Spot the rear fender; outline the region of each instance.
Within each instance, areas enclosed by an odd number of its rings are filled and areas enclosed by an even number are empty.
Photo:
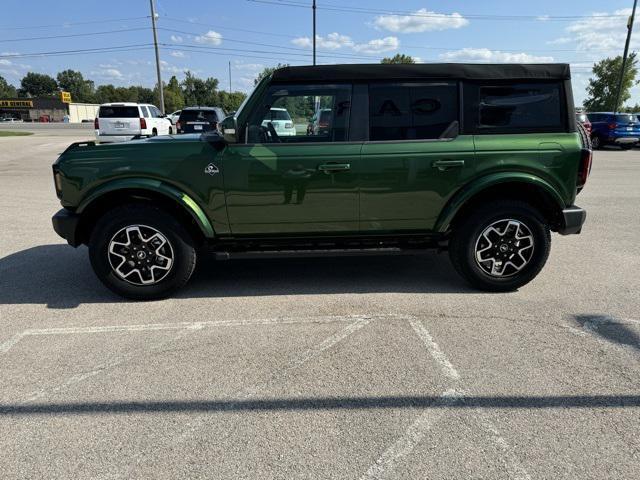
[[[476,195],[481,193],[489,188],[502,184],[516,184],[520,183],[536,187],[547,193],[549,198],[556,204],[559,211],[565,208],[565,203],[562,197],[553,186],[541,178],[531,174],[525,173],[502,172],[488,175],[466,185],[459,190],[449,201],[438,218],[434,230],[440,233],[446,233],[457,214],[469,200]]]

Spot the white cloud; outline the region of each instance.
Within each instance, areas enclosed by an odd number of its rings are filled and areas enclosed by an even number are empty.
[[[363,53],[380,53],[395,50],[399,47],[400,43],[397,37],[393,36],[389,36],[384,38],[371,40],[365,43],[358,43],[351,39],[351,37],[334,32],[329,34],[325,37],[316,34],[316,45],[318,49],[333,50],[337,50],[343,48],[349,48],[356,52]],[[292,40],[292,43],[302,48],[312,48],[313,43],[311,37],[299,37]]]
[[[173,43],[180,43],[183,41],[183,37],[182,37],[178,35],[171,35],[170,38]]]
[[[344,47],[353,46],[354,44],[353,40],[348,36],[333,32],[324,37],[316,34],[316,42],[317,48],[321,48],[331,50],[335,50]],[[292,40],[293,44],[303,48],[312,48],[313,43],[311,37],[299,37]]]
[[[546,44],[551,45],[563,45],[569,43],[571,43],[574,39],[570,37],[560,37],[553,40],[547,41]]]
[[[236,61],[236,63],[234,63],[233,67],[238,70],[254,72],[257,71],[257,72],[261,71],[266,67],[264,64],[254,63],[244,63]]]
[[[378,53],[391,51],[396,50],[399,48],[400,43],[397,37],[391,36],[380,39],[375,39],[363,44],[357,44],[352,47],[356,52],[365,53]]]
[[[409,15],[402,16],[398,15],[384,15],[378,16],[374,19],[373,24],[376,28],[399,33],[414,33],[430,31],[438,31],[461,28],[469,24],[468,20],[458,13],[446,14],[438,13],[422,8]]]
[[[103,68],[103,69],[95,71],[90,72],[91,74],[107,80],[123,80],[124,76],[121,71],[115,68]]]
[[[178,58],[184,58],[187,56],[181,51],[173,51],[169,54],[172,56]]]
[[[627,18],[631,13],[631,8],[615,10],[613,13],[594,13],[590,16],[572,23],[566,29],[566,31],[576,43],[578,49],[587,51],[594,49],[602,50],[609,49],[622,50],[627,32],[626,24]],[[640,43],[636,41],[636,48]]]
[[[536,19],[543,22],[547,21],[551,18],[550,17],[549,15],[541,15],[536,18]]]
[[[221,34],[210,29],[206,34],[199,36],[195,37],[195,41],[199,43],[207,44],[212,45],[220,45],[222,42],[222,38],[223,38]]]
[[[8,60],[4,59],[0,59],[0,65],[5,65],[7,66],[12,64],[12,62]]]
[[[476,62],[499,63],[547,63],[555,61],[552,56],[536,56],[525,53],[504,52],[496,50],[492,50],[485,48],[465,48],[460,50],[450,51],[440,54],[441,59],[447,61],[463,61]]]
[[[161,59],[160,63],[161,71],[170,73],[175,74],[184,74],[185,71],[190,70],[189,68],[183,67],[178,67],[174,65],[172,65],[167,62]],[[196,71],[191,69],[191,73],[195,73]]]

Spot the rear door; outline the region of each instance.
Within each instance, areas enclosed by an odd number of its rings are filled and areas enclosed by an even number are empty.
[[[361,188],[360,201],[360,229],[364,232],[427,231],[432,229],[440,212],[453,193],[470,178],[474,169],[474,148],[473,137],[469,135],[459,135],[459,86],[457,82],[428,82],[396,83],[373,83],[369,85],[369,140],[363,146],[359,171]]]
[[[140,114],[137,105],[120,105],[104,106],[100,107],[98,115],[99,121],[99,130],[101,135],[118,135],[129,136],[138,135],[141,133],[140,126]]]
[[[237,235],[268,235],[321,233],[334,234],[355,233],[358,229],[358,192],[355,174],[363,141],[348,142],[352,85],[335,85],[272,85],[254,108],[246,126],[245,143],[229,145],[224,152],[222,170],[224,177],[228,215],[232,232]],[[332,128],[324,135],[308,135],[306,127],[318,105],[333,109]],[[280,136],[276,130],[263,122],[270,118],[270,107],[286,108],[294,124],[296,135]]]

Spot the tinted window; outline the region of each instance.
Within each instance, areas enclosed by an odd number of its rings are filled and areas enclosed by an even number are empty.
[[[179,117],[181,122],[189,121],[204,122],[213,123],[219,121],[218,117],[215,111],[211,110],[183,110]]]
[[[346,141],[348,137],[348,131],[350,111],[351,85],[324,85],[320,86],[306,85],[284,85],[280,86],[274,85],[269,88],[259,107],[253,112],[247,126],[246,138],[248,143],[264,143],[281,142],[285,143],[304,142],[329,142]],[[330,113],[326,124],[315,121],[316,113],[324,110]],[[291,121],[286,122],[270,123],[272,116],[287,115],[282,119]]]
[[[622,123],[634,123],[637,121],[635,116],[630,114],[619,114],[615,116],[615,122]]]
[[[370,108],[369,116],[370,120],[369,138],[371,141],[394,140],[431,139],[440,138],[450,124],[458,119],[458,96],[456,83],[439,83],[435,84],[409,84],[369,85]]]
[[[478,125],[480,129],[535,129],[546,128],[556,129],[563,126],[560,84],[532,84],[498,85],[484,85],[479,87],[479,113]]]
[[[98,117],[103,118],[135,118],[139,117],[139,112],[137,106],[100,106],[99,113]]]
[[[157,118],[161,117],[161,113],[159,109],[157,107],[150,105],[149,108],[150,111],[152,116],[156,118]]]
[[[145,118],[149,118],[149,112],[146,106],[142,106],[140,107],[143,113],[143,115]]]

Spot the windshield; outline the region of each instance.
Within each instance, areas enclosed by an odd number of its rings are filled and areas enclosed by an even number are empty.
[[[206,122],[211,123],[219,121],[215,112],[216,111],[190,110],[186,110],[181,113],[180,117],[180,121],[191,121]]]
[[[99,118],[136,118],[139,116],[138,107],[136,106],[101,106],[99,110]]]
[[[265,119],[270,120],[291,120],[291,118],[287,110],[281,110],[271,109],[269,113]]]

